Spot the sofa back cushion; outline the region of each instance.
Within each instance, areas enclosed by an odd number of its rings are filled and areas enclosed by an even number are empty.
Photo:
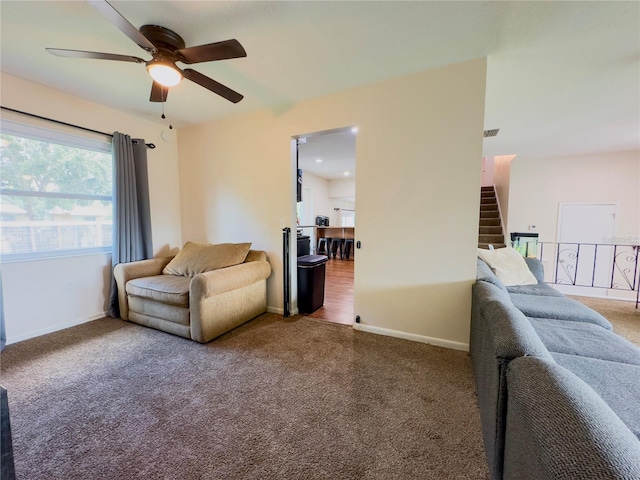
[[[544,268],[542,262],[538,259],[534,257],[523,257],[529,269],[540,284],[544,282]]]
[[[162,273],[165,274],[178,275],[192,277],[198,274],[243,263],[250,249],[251,243],[241,243],[237,244],[227,243],[213,245],[205,243],[187,242],[182,249],[164,269]]]

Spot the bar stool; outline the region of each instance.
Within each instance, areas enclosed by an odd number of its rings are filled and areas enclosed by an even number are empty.
[[[332,239],[324,238],[324,237],[318,239],[317,249],[316,250],[316,254],[322,254],[323,252],[328,255],[329,251],[329,247],[330,241]]]
[[[352,249],[354,245],[354,239],[352,238],[348,238],[344,240],[344,244],[345,254],[346,260],[349,260],[350,254]]]
[[[339,248],[340,255],[340,258],[342,261],[343,257],[343,239],[341,238],[332,238],[331,241],[331,251],[329,251],[333,254],[333,258],[336,258],[337,252]]]
[[[352,250],[354,246],[354,236],[353,229],[344,228],[344,245],[346,260],[349,260],[350,255]]]

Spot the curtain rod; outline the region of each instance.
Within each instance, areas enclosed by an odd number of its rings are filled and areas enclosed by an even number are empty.
[[[42,116],[18,110],[3,106],[0,106],[0,109],[20,114],[31,117],[74,128],[93,133],[110,137],[112,138],[114,134],[111,134],[65,122]],[[156,148],[155,144],[151,143],[147,143],[145,144],[148,148],[152,149]]]

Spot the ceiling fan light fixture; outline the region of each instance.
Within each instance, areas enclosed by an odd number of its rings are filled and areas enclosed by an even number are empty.
[[[147,63],[147,69],[152,79],[161,85],[167,87],[172,87],[178,84],[182,80],[183,76],[179,70],[169,63],[161,62],[152,62]]]

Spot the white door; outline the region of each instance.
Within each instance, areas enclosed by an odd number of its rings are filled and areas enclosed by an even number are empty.
[[[572,283],[576,285],[605,287],[610,284],[613,264],[613,257],[614,247],[605,245],[611,243],[614,235],[616,208],[616,204],[560,204],[558,234],[557,279],[563,283]]]

